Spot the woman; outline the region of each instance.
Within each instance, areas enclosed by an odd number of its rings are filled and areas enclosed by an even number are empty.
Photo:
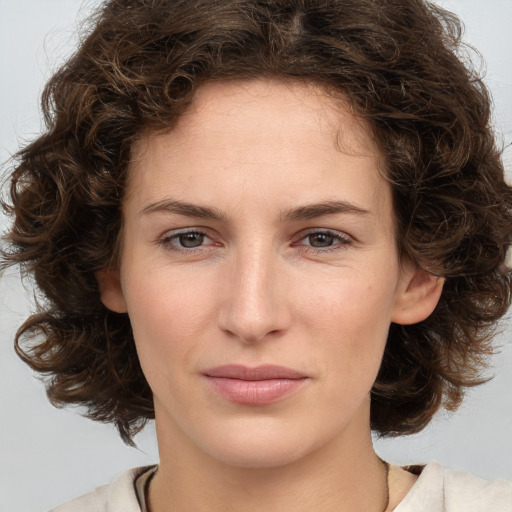
[[[159,467],[128,472],[114,483],[57,510],[300,510],[512,510],[511,485],[447,471],[434,464],[408,470],[388,465],[377,457],[371,445],[371,429],[383,435],[411,434],[424,428],[441,405],[454,409],[461,401],[464,388],[477,384],[495,322],[506,312],[510,299],[510,274],[504,263],[511,232],[510,192],[488,123],[489,103],[483,84],[456,57],[457,21],[425,2],[280,2],[222,1],[186,2],[117,0],[105,4],[89,37],[45,89],[48,132],[20,152],[10,191],[14,220],[5,262],[19,263],[32,272],[47,301],[41,313],[28,319],[18,333],[18,354],[37,371],[51,375],[47,391],[55,404],[84,404],[93,419],[115,423],[126,442],[154,415],[160,452]]]

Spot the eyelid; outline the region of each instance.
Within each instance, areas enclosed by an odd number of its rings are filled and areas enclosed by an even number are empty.
[[[354,237],[348,234],[347,232],[335,229],[327,228],[318,228],[309,228],[302,230],[296,235],[296,239],[300,239],[304,238],[309,235],[318,234],[328,234],[349,240],[354,240]]]

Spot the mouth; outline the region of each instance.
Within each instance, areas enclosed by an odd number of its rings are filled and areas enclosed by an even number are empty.
[[[240,365],[226,365],[209,369],[203,373],[213,391],[228,401],[243,405],[259,406],[268,405],[279,401],[293,394],[301,389],[309,379],[307,375],[292,369],[280,366],[267,365],[251,368]]]

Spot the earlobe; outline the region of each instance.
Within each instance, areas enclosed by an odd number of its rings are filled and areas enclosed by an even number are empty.
[[[109,309],[114,312],[121,313],[127,313],[127,308],[122,289],[120,279],[120,275],[119,270],[111,269],[102,269],[95,274],[99,286],[100,294],[102,303]]]
[[[440,299],[444,283],[444,278],[438,277],[426,271],[411,265],[408,269],[404,269],[404,273],[399,288],[393,311],[392,322],[403,325],[408,325],[417,323],[426,319],[434,310]]]

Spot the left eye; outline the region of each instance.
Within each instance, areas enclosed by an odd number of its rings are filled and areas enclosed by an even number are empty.
[[[331,233],[320,232],[322,233],[315,233],[307,235],[305,238],[310,246],[317,248],[329,247],[333,245],[337,240],[336,236]]]
[[[339,233],[327,231],[320,231],[307,234],[301,238],[300,242],[307,247],[314,249],[318,249],[341,248],[350,244],[351,240],[349,237]]]
[[[177,235],[174,239],[181,247],[188,248],[195,248],[201,246],[204,242],[205,234],[197,232],[187,232],[189,233],[184,233]]]

